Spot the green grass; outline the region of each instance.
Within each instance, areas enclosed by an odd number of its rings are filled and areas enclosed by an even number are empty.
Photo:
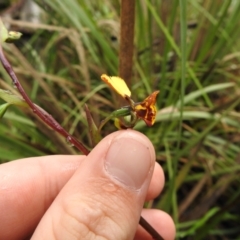
[[[174,0],[170,1],[154,0],[136,1],[135,44],[132,85],[133,100],[141,101],[155,90],[161,90],[158,100],[158,111],[155,125],[148,129],[142,121],[137,124],[136,129],[147,135],[155,146],[157,159],[162,166],[166,176],[166,186],[160,198],[152,203],[152,207],[158,207],[170,213],[177,224],[177,238],[182,239],[240,239],[240,232],[238,227],[240,219],[239,209],[240,190],[239,186],[240,118],[240,53],[239,34],[240,21],[239,17],[240,1],[209,0],[195,1]],[[87,103],[97,124],[110,112],[115,109],[113,93],[100,81],[101,73],[116,75],[118,71],[118,60],[120,9],[119,1],[106,1],[103,5],[99,1],[53,0],[42,4],[46,10],[45,25],[33,25],[29,26],[33,31],[32,37],[24,38],[16,45],[5,46],[5,51],[19,78],[34,102],[50,113],[68,130],[87,145],[90,145],[83,105]],[[70,147],[62,137],[49,131],[29,110],[11,107],[1,121],[0,128],[0,158],[2,162],[24,157],[60,153],[78,154],[76,150]],[[15,90],[2,69],[0,83],[1,89]],[[104,136],[116,129],[110,122],[104,130]],[[110,37],[117,37],[114,42]],[[27,24],[22,24],[23,30]]]

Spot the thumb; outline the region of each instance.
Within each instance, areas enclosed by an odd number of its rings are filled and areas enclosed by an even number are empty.
[[[109,239],[117,239],[121,240],[126,239],[133,239],[139,220],[144,201],[151,178],[154,166],[155,156],[154,150],[150,141],[141,133],[131,130],[122,130],[109,135],[100,142],[91,152],[82,163],[78,169],[59,194],[43,217],[36,230],[32,239]]]

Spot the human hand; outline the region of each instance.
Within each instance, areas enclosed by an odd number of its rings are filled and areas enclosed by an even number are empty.
[[[129,239],[151,239],[150,235],[138,225],[140,214],[159,232],[164,239],[174,239],[175,233],[175,226],[170,216],[159,210],[142,210],[144,201],[155,198],[163,188],[164,182],[164,177],[162,169],[155,161],[155,155],[153,147],[149,140],[141,133],[131,130],[124,130],[110,134],[95,147],[88,156],[54,156],[38,157],[19,160],[0,165],[0,239],[8,240],[29,238],[34,239],[55,239],[59,240],[74,239],[105,239],[109,240],[116,239],[122,240]]]

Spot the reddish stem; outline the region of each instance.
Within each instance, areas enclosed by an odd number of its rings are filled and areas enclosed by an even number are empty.
[[[154,240],[164,240],[164,238],[149,224],[141,215],[140,217],[139,224],[152,236]]]
[[[3,52],[3,50],[1,44],[0,45],[0,62],[1,60],[3,66],[8,74],[12,80],[13,84],[18,90],[23,98],[35,114],[46,123],[46,124],[66,138],[67,142],[71,143],[72,144],[85,155],[88,155],[89,151],[83,144],[67,132],[51,115],[41,108],[32,102],[31,100],[26,93],[18,79],[12,67],[6,58]]]

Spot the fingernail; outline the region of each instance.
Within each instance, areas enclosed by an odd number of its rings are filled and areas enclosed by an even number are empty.
[[[136,189],[140,189],[149,174],[151,166],[151,155],[148,146],[146,146],[142,143],[136,140],[129,138],[124,137],[113,140],[111,144],[106,155],[105,163],[105,167],[110,176],[130,188]]]

